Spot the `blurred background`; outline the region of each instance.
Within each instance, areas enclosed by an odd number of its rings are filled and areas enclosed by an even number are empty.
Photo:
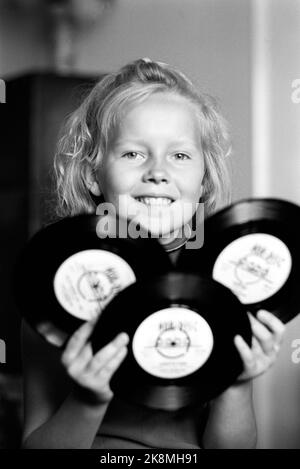
[[[0,162],[0,223],[1,227],[0,260],[1,309],[0,317],[0,448],[17,448],[20,440],[22,420],[22,366],[20,356],[20,319],[11,296],[11,274],[15,259],[29,236],[43,224],[49,215],[50,186],[52,162],[58,130],[63,120],[97,79],[136,58],[145,57],[170,63],[182,69],[202,90],[215,96],[230,125],[233,142],[232,170],[233,174],[234,200],[252,196],[277,197],[300,203],[300,0],[16,0],[0,0],[0,80]],[[268,373],[255,381],[255,403],[259,435],[259,448],[300,448],[300,357],[295,348],[300,342],[300,315],[288,324],[285,339],[278,362]]]

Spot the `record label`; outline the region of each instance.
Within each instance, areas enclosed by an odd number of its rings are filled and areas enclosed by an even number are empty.
[[[136,281],[136,278],[133,271],[127,262],[119,256],[111,252],[102,250],[92,249],[88,249],[77,253],[67,258],[59,267],[54,276],[54,291],[57,299],[63,308],[72,315],[83,320],[89,321],[98,316],[105,307],[117,293]]]
[[[157,377],[169,379],[180,378],[188,375],[199,369],[208,359],[212,351],[214,342],[212,330],[206,320],[201,316],[195,312],[185,307],[170,307],[155,312],[146,318],[139,326],[135,332],[132,343],[133,354],[140,367],[150,374]]]
[[[243,236],[233,241],[224,248],[215,261],[212,274],[214,279],[232,290],[243,304],[249,304],[263,301],[278,292],[288,279],[292,268],[292,256],[287,246],[278,238],[272,235],[265,233],[256,233]]]

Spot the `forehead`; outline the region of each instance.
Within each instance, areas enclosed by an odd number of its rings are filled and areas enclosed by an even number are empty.
[[[174,93],[160,92],[151,95],[141,101],[128,103],[123,107],[118,124],[118,134],[134,132],[147,133],[163,131],[178,132],[182,134],[188,134],[195,137],[199,132],[199,123],[197,109],[196,105],[183,96]]]

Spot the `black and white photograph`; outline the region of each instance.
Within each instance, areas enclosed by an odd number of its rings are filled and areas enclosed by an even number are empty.
[[[0,0],[0,227],[0,450],[93,449],[99,463],[139,464],[148,463],[200,463],[204,449],[300,449],[300,23],[300,0]]]

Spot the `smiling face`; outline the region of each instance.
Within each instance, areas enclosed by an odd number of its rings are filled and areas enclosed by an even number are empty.
[[[97,182],[106,202],[112,203],[120,216],[139,224],[144,228],[151,231],[155,235],[165,238],[172,237],[185,225],[189,222],[197,207],[202,191],[202,183],[204,172],[204,161],[200,146],[199,126],[194,105],[183,97],[169,93],[156,93],[140,103],[128,105],[109,148],[96,175]]]

